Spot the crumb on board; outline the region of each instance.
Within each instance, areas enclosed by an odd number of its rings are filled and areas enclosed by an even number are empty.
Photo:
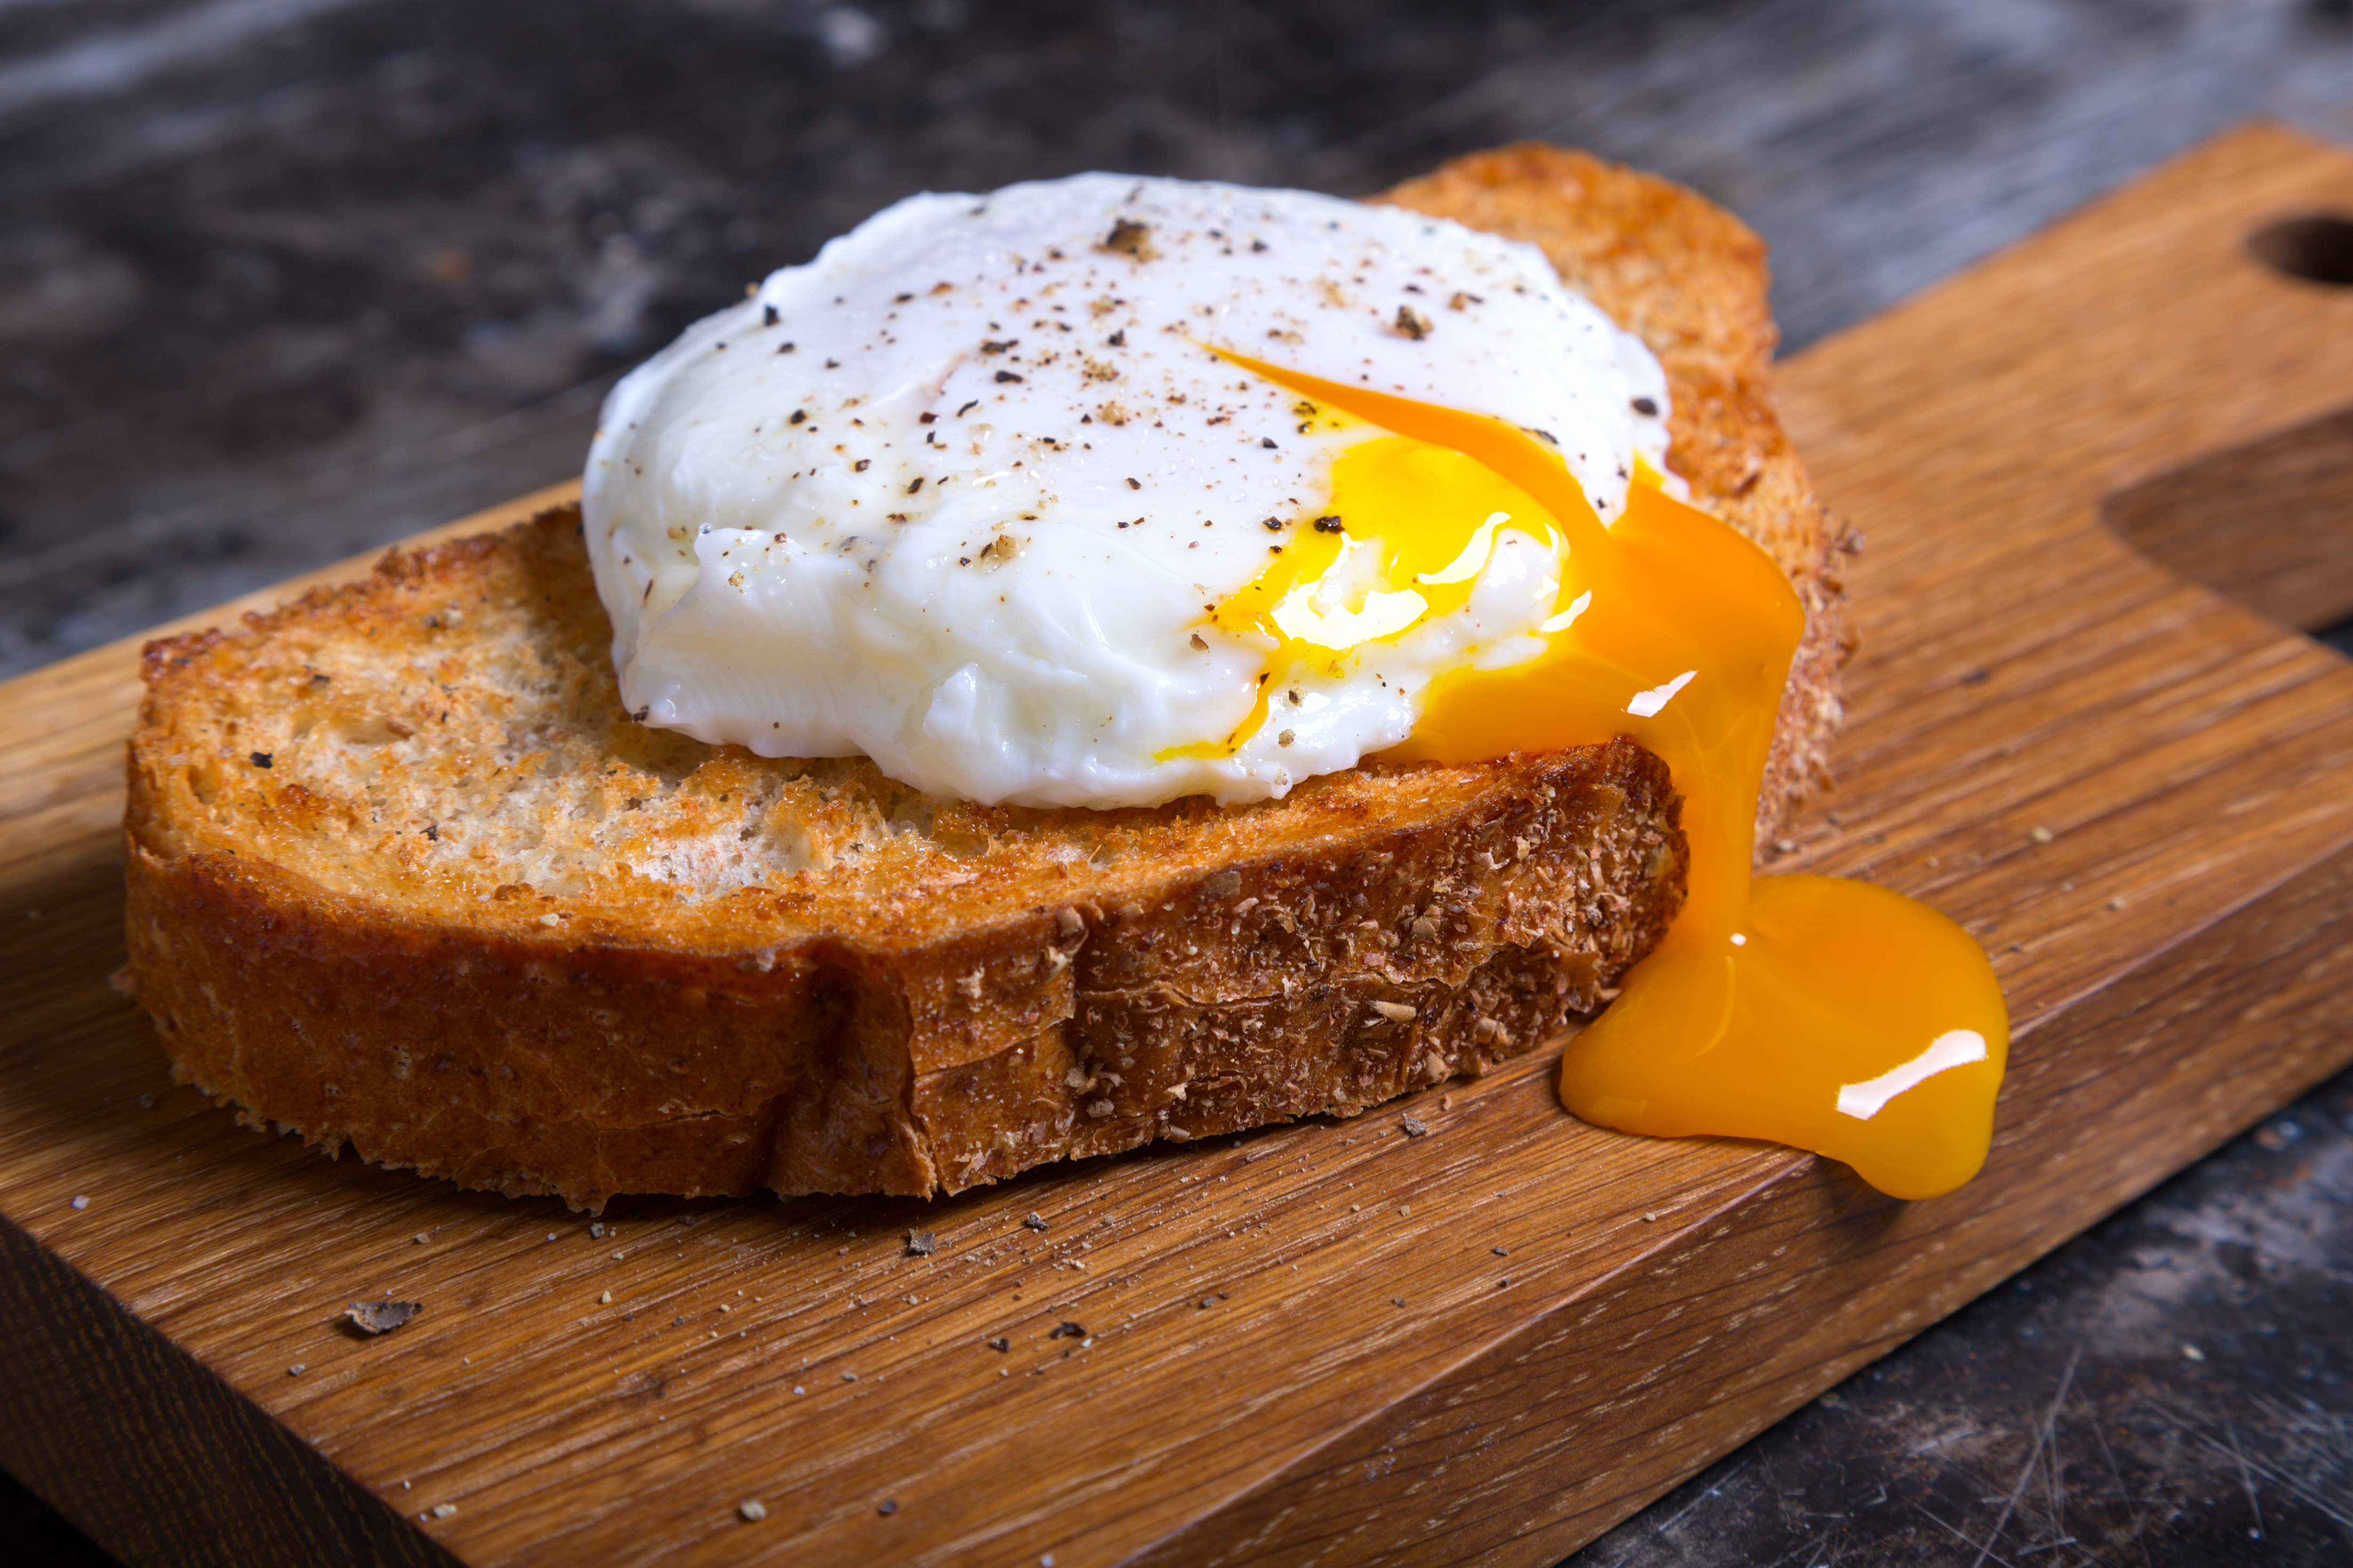
[[[347,1304],[343,1315],[361,1333],[372,1337],[386,1333],[404,1326],[421,1311],[422,1302],[409,1300],[355,1300]]]
[[[910,1229],[905,1235],[905,1255],[912,1257],[932,1257],[936,1249],[936,1237],[934,1232]]]
[[[78,1194],[70,1199],[69,1207],[77,1212],[86,1210],[89,1205],[89,1198],[85,1195]]]
[[[1023,1226],[1036,1232],[1045,1232],[1048,1228],[1048,1223],[1041,1215],[1033,1211],[1025,1215],[1021,1223]]]
[[[877,1514],[886,1517],[895,1514],[898,1510],[898,1502],[893,1499],[886,1499],[877,1505]]]
[[[458,1510],[457,1505],[450,1503],[440,1503],[433,1506],[429,1510],[431,1517],[437,1520],[446,1520],[455,1515]]]
[[[296,1363],[287,1367],[287,1374],[290,1377],[298,1377],[303,1374],[307,1370],[307,1363]]]
[[[1399,1124],[1402,1131],[1408,1137],[1416,1138],[1426,1136],[1430,1130],[1427,1125],[1410,1114],[1405,1114],[1400,1117]]]
[[[736,1510],[740,1518],[746,1522],[757,1522],[765,1519],[768,1511],[763,1503],[757,1500],[747,1499],[739,1503]]]
[[[1057,1340],[1066,1338],[1085,1338],[1087,1333],[1082,1326],[1073,1321],[1063,1321],[1059,1322],[1048,1336],[1050,1340]]]

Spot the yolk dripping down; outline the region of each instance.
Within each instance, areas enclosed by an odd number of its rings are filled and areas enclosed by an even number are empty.
[[[1959,927],[1927,907],[1869,883],[1814,876],[1751,877],[1753,821],[1784,682],[1804,619],[1789,581],[1767,553],[1727,524],[1639,482],[1620,520],[1605,529],[1559,457],[1504,421],[1368,392],[1227,353],[1226,358],[1315,401],[1396,433],[1348,449],[1335,465],[1336,531],[1297,531],[1287,554],[1215,614],[1221,626],[1256,627],[1279,640],[1268,670],[1403,632],[1425,613],[1459,605],[1488,543],[1477,532],[1495,512],[1566,549],[1558,606],[1544,652],[1507,669],[1460,669],[1432,684],[1412,736],[1385,757],[1456,763],[1630,737],[1667,763],[1680,795],[1689,850],[1686,903],[1660,946],[1628,975],[1614,1004],[1568,1045],[1560,1076],[1563,1101],[1584,1121],[1652,1136],[1715,1133],[1781,1142],[1846,1162],[1876,1188],[1903,1199],[1940,1195],[1971,1178],[1985,1161],[2008,1043],[2007,1010],[1986,955]],[[1384,551],[1383,585],[1338,608],[1309,602],[1307,588],[1350,549]],[[1371,493],[1394,486],[1380,504],[1346,510],[1348,492]],[[1236,734],[1248,735],[1264,717],[1261,705]]]

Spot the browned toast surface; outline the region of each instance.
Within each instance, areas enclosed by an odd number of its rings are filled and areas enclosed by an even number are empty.
[[[1664,766],[1626,742],[1463,767],[1370,763],[1252,806],[1043,811],[942,801],[892,783],[862,761],[772,761],[637,725],[621,710],[575,514],[565,510],[500,534],[386,559],[375,576],[222,630],[151,645],[127,809],[132,974],[183,1075],[247,1111],[371,1159],[515,1193],[551,1191],[589,1206],[619,1191],[954,1191],[1047,1161],[1365,1106],[1535,1046],[1651,948],[1681,903],[1683,845]],[[1837,621],[1820,510],[1770,413],[1761,247],[1735,222],[1676,186],[1548,149],[1516,149],[1456,164],[1395,194],[1411,205],[1543,244],[1567,279],[1653,342],[1674,388],[1674,461],[1700,500],[1757,537],[1793,572],[1815,619],[1783,713],[1767,807],[1775,816],[1816,764],[1836,721]]]

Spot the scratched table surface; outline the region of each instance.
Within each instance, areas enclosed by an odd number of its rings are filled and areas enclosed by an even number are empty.
[[[611,379],[687,322],[897,195],[1105,166],[1362,193],[1461,151],[1527,136],[1587,145],[1681,178],[1745,215],[1776,247],[1778,313],[1793,347],[1864,317],[2253,113],[2353,142],[2353,5],[2341,0],[1852,0],[1567,5],[1395,0],[818,4],[818,0],[0,0],[0,677],[551,482],[575,468]],[[1579,1568],[1700,1563],[2295,1563],[2353,1556],[2353,1076],[2341,1077],[1792,1417],[1578,1553]],[[0,1560],[40,1565],[106,1562],[36,1499],[0,1478]]]

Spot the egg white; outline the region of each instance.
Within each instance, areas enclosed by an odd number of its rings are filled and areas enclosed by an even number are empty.
[[[1466,663],[1492,668],[1535,657],[1559,588],[1554,549],[1530,531],[1501,526],[1466,605],[1343,656],[1339,676],[1267,670],[1264,648],[1203,625],[1330,496],[1333,457],[1380,431],[1302,421],[1294,395],[1210,353],[1222,348],[1323,378],[1504,418],[1552,440],[1606,523],[1622,511],[1634,457],[1665,470],[1666,378],[1641,342],[1562,285],[1538,250],[1417,214],[1314,195],[1094,174],[975,195],[923,195],[898,203],[702,322],[620,383],[607,400],[586,469],[583,512],[625,702],[646,721],[770,756],[869,755],[886,773],[927,791],[989,803],[1115,807],[1206,793],[1227,804],[1270,797],[1406,738],[1430,680]],[[1232,754],[1170,755],[1235,731],[1268,674],[1283,683],[1267,721]]]

